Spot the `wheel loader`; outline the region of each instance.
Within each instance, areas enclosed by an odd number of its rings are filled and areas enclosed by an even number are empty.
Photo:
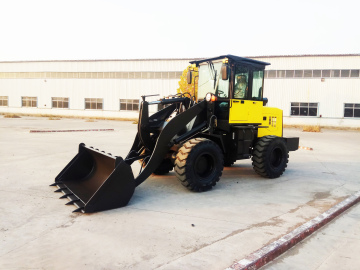
[[[230,166],[238,160],[251,158],[253,167],[256,173],[265,178],[277,178],[283,174],[288,163],[289,151],[298,150],[299,138],[295,137],[287,138],[283,136],[283,120],[282,109],[267,107],[267,99],[263,98],[264,80],[264,70],[269,63],[231,55],[224,55],[217,57],[193,61],[190,66],[198,69],[198,75],[190,68],[187,74],[188,83],[197,83],[196,97],[187,93],[163,98],[157,101],[146,101],[147,96],[143,96],[140,106],[137,133],[130,151],[125,158],[107,153],[81,143],[77,154],[57,176],[52,186],[58,186],[57,192],[62,192],[61,198],[67,198],[70,204],[77,206],[75,212],[91,213],[126,206],[130,200],[136,187],[142,183],[152,174],[165,174],[173,170],[182,185],[192,191],[200,192],[212,189],[220,179],[224,166]],[[141,162],[141,170],[135,178],[131,168],[132,162]],[[164,108],[149,116],[149,107],[161,104]]]

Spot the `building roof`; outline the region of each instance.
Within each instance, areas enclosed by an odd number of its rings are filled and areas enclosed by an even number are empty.
[[[25,63],[30,62],[28,63],[35,62],[96,62],[119,61],[163,61],[180,60],[195,61],[205,59],[211,59],[207,57],[192,58],[190,57],[188,58],[156,58],[150,59],[152,58],[136,59],[103,59],[81,60],[22,60],[4,61],[0,61],[0,63]],[[294,57],[343,57],[360,56],[360,54],[305,54],[301,55],[279,55],[257,56],[247,56],[243,58],[249,58],[253,59],[260,58],[271,58]]]

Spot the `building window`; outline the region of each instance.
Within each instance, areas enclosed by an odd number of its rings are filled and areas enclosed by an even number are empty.
[[[346,103],[345,102],[344,111],[344,117],[355,117],[360,118],[360,104]]]
[[[169,73],[167,72],[162,72],[162,79],[168,79],[169,77]]]
[[[24,96],[26,97],[22,97],[22,107],[37,107],[37,97],[30,97]]]
[[[52,97],[52,108],[69,108],[69,98],[61,97]]]
[[[350,75],[350,70],[341,70],[341,77],[349,77]]]
[[[322,70],[322,77],[330,77],[331,71],[332,70]]]
[[[295,77],[303,77],[303,70],[295,70]]]
[[[321,78],[319,77],[326,78],[332,77],[339,78],[337,77],[348,78],[358,78],[360,75],[360,70],[331,70],[327,69],[329,70],[269,70],[265,71],[265,78]]]
[[[304,77],[312,77],[312,70],[304,70]]]
[[[120,110],[137,111],[139,110],[139,100],[137,99],[120,99]]]
[[[284,78],[285,76],[285,70],[278,70],[277,73],[277,77],[280,78]]]
[[[8,96],[0,96],[0,106],[8,106]]]
[[[292,102],[291,105],[291,116],[317,116],[318,108],[318,103],[308,103]]]
[[[313,77],[321,77],[321,70],[313,70]]]
[[[286,70],[286,78],[293,78],[294,76],[294,70]]]
[[[117,72],[0,72],[0,79],[165,79],[163,80],[172,79],[179,79],[182,75],[183,71],[153,72],[148,71],[140,72],[142,71],[134,72],[119,71]],[[360,74],[360,69],[355,69],[352,70],[348,69],[341,70],[337,69],[331,70],[330,69],[324,70],[312,70],[309,69],[305,70],[265,70],[265,78],[306,78],[331,77],[354,78],[359,78]]]
[[[103,99],[101,98],[85,98],[85,109],[102,110],[103,108]]]
[[[169,79],[173,79],[180,78],[176,76],[176,72],[169,72]]]
[[[269,70],[268,73],[268,78],[276,78],[276,70]]]
[[[350,77],[359,77],[359,70],[351,70],[351,73]]]
[[[176,78],[179,78],[180,80],[181,75],[182,77],[183,72],[176,72]]]
[[[157,79],[161,79],[161,74],[163,73],[159,72],[154,72],[154,78]]]
[[[331,73],[331,77],[340,77],[340,70],[332,70]]]
[[[142,72],[142,78],[145,79],[153,79],[154,77],[154,73],[152,72]]]
[[[120,78],[124,79],[128,79],[129,77],[129,73],[127,72],[121,72],[120,74]]]

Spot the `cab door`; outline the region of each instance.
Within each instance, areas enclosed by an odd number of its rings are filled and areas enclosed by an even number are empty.
[[[261,124],[263,120],[263,107],[262,94],[263,84],[264,75],[263,68],[249,67],[241,65],[236,67],[234,77],[234,86],[232,96],[230,103],[229,123],[238,124]]]

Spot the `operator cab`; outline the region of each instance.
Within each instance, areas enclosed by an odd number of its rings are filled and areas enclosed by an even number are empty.
[[[263,97],[264,72],[265,66],[271,64],[264,62],[255,60],[231,55],[225,55],[214,58],[206,59],[191,62],[189,63],[194,64],[199,68],[198,91],[198,100],[202,100],[209,94],[214,95],[216,100],[215,105],[216,113],[220,119],[225,119],[234,124],[243,122],[250,112],[255,114],[251,115],[258,115],[255,111],[262,107],[264,102]],[[251,119],[246,119],[247,124],[253,120]],[[260,121],[256,120],[255,124]]]
[[[198,94],[198,100],[204,99],[207,93],[211,93],[215,95],[219,98],[233,99],[256,100],[262,101],[264,73],[265,66],[271,64],[264,62],[255,60],[231,55],[225,55],[214,58],[205,59],[189,62],[199,67]],[[222,76],[225,70],[227,76]]]

